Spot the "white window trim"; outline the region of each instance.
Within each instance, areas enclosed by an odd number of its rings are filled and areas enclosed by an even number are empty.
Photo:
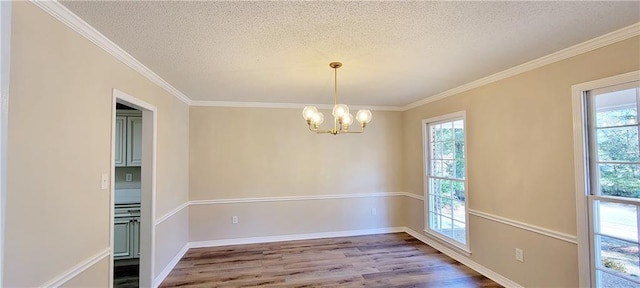
[[[3,282],[4,260],[5,217],[6,197],[6,168],[8,133],[8,113],[9,91],[10,68],[11,28],[11,13],[12,5],[11,1],[0,1],[0,94],[0,286]]]
[[[574,150],[575,183],[576,203],[576,212],[578,251],[579,287],[591,287],[594,276],[591,272],[591,268],[590,245],[589,241],[590,230],[587,207],[588,203],[587,190],[589,179],[586,168],[589,163],[587,156],[588,146],[586,135],[587,111],[585,111],[585,93],[591,90],[625,83],[635,81],[640,81],[640,70],[589,82],[578,84],[572,86]]]
[[[468,174],[467,160],[468,158],[468,137],[466,111],[460,111],[452,113],[422,120],[422,133],[423,155],[423,160],[422,164],[423,168],[423,182],[425,199],[424,204],[424,232],[429,236],[437,239],[449,246],[460,251],[465,255],[470,256],[471,254],[469,234],[469,203]],[[428,166],[429,157],[427,137],[429,134],[428,125],[440,122],[445,122],[456,119],[463,119],[465,150],[465,178],[464,182],[465,188],[465,227],[466,231],[465,235],[466,239],[466,246],[460,243],[442,235],[439,233],[434,231],[429,228],[429,203]]]

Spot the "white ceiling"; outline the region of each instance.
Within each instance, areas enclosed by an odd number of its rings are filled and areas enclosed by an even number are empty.
[[[339,96],[343,103],[383,106],[403,106],[616,30],[640,21],[640,1],[618,2],[298,2],[278,2],[108,1],[75,1],[61,3],[161,77],[193,100],[289,103],[332,103],[333,71],[327,63],[340,60],[345,65],[338,70]]]

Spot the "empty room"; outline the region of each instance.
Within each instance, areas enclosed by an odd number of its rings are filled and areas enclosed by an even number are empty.
[[[640,287],[640,120],[640,1],[4,1],[0,3],[0,287]]]

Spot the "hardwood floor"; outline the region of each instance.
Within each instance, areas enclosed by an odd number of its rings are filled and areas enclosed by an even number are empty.
[[[279,287],[503,287],[496,283],[405,233],[396,233],[365,236],[335,238],[204,248],[190,249],[163,282],[160,287],[250,287],[254,286]]]
[[[135,288],[139,287],[139,265],[128,265],[124,266],[114,266],[114,275],[113,288]]]

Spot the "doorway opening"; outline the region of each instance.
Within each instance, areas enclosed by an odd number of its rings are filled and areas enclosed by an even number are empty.
[[[156,137],[156,108],[149,104],[125,93],[113,89],[112,134],[111,221],[111,245],[110,286],[117,287],[150,287],[153,282],[154,273],[153,264],[155,232],[153,220],[155,208],[155,171]]]

